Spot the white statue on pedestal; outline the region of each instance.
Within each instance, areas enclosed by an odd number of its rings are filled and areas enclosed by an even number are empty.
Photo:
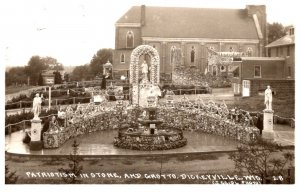
[[[148,73],[148,66],[145,60],[144,60],[141,66],[143,76],[145,77],[143,78],[149,78],[147,77]]]
[[[37,93],[34,99],[33,100],[33,106],[32,110],[34,114],[34,118],[32,118],[38,120],[40,119],[39,116],[41,112],[41,108],[42,98],[40,97],[38,93]]]
[[[266,107],[265,111],[266,110],[272,110],[272,89],[271,91],[270,86],[267,86],[267,89],[265,91],[265,102],[264,100]]]

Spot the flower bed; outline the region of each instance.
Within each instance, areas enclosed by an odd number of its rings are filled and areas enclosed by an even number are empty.
[[[172,77],[173,84],[180,85],[195,85],[205,87],[217,88],[218,87],[230,87],[231,83],[230,79],[222,75],[214,76],[209,73],[205,74],[200,71],[199,69],[183,68],[177,68],[179,69],[175,69],[173,74]]]
[[[148,144],[136,142],[134,142],[130,139],[125,139],[115,138],[114,143],[115,146],[126,149],[136,150],[147,151],[162,150],[166,150],[179,148],[185,146],[187,143],[187,139],[185,138],[181,139],[183,140],[179,140],[172,142],[166,142],[162,143]]]
[[[135,130],[131,128],[131,132],[127,132],[128,128],[119,129],[118,137],[114,137],[114,145],[121,148],[136,150],[150,151],[157,150],[167,150],[182,147],[187,144],[187,140],[183,136],[182,130],[169,127],[168,129],[163,129],[165,130],[160,129],[159,128],[158,133],[152,134],[145,134],[139,129]]]

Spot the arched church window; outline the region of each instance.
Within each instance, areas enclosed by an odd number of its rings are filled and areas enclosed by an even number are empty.
[[[216,76],[217,74],[217,66],[214,65],[213,68],[213,76]]]
[[[247,50],[247,56],[250,57],[251,57],[253,53],[253,49],[250,47],[248,47]]]
[[[120,61],[121,63],[125,63],[125,54],[123,52],[120,56]]]
[[[221,72],[225,72],[226,70],[225,66],[223,65],[221,65],[220,70]]]
[[[170,55],[171,65],[174,65],[176,60],[176,46],[172,46],[171,48]]]
[[[126,47],[129,48],[133,48],[134,42],[134,35],[132,31],[128,31],[126,35]]]
[[[192,46],[191,55],[191,63],[194,63],[195,59],[195,53],[194,46]]]

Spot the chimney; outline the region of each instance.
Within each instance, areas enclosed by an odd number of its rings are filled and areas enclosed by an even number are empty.
[[[141,19],[140,23],[141,21],[141,26],[144,26],[145,24],[145,16],[146,12],[145,14],[146,9],[145,11],[146,8],[145,5],[141,5]]]

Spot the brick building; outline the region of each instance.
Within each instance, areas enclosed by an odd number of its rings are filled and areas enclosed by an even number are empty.
[[[115,77],[125,74],[129,74],[130,55],[133,49],[138,46],[144,44],[150,45],[158,50],[160,58],[160,69],[161,75],[169,76],[177,66],[194,67],[200,69],[200,72],[207,70],[208,63],[207,59],[208,55],[207,47],[218,52],[240,52],[255,57],[260,57],[265,56],[266,36],[266,9],[264,5],[247,5],[245,9],[219,9],[195,8],[148,7],[143,5],[131,7],[116,23],[115,48],[113,59],[113,72]]]
[[[279,57],[284,59],[285,61],[285,66],[284,70],[286,79],[287,78],[294,79],[295,77],[295,42],[294,27],[291,27],[289,30],[287,35],[271,43],[266,46],[268,49],[268,56],[271,57]]]
[[[275,94],[295,94],[295,43],[294,29],[295,28],[291,27],[287,35],[267,45],[269,57],[257,57],[241,58],[240,61],[235,61],[233,64],[234,71],[233,86],[234,93],[237,95],[248,96],[253,96],[265,90],[268,84],[270,85]]]

